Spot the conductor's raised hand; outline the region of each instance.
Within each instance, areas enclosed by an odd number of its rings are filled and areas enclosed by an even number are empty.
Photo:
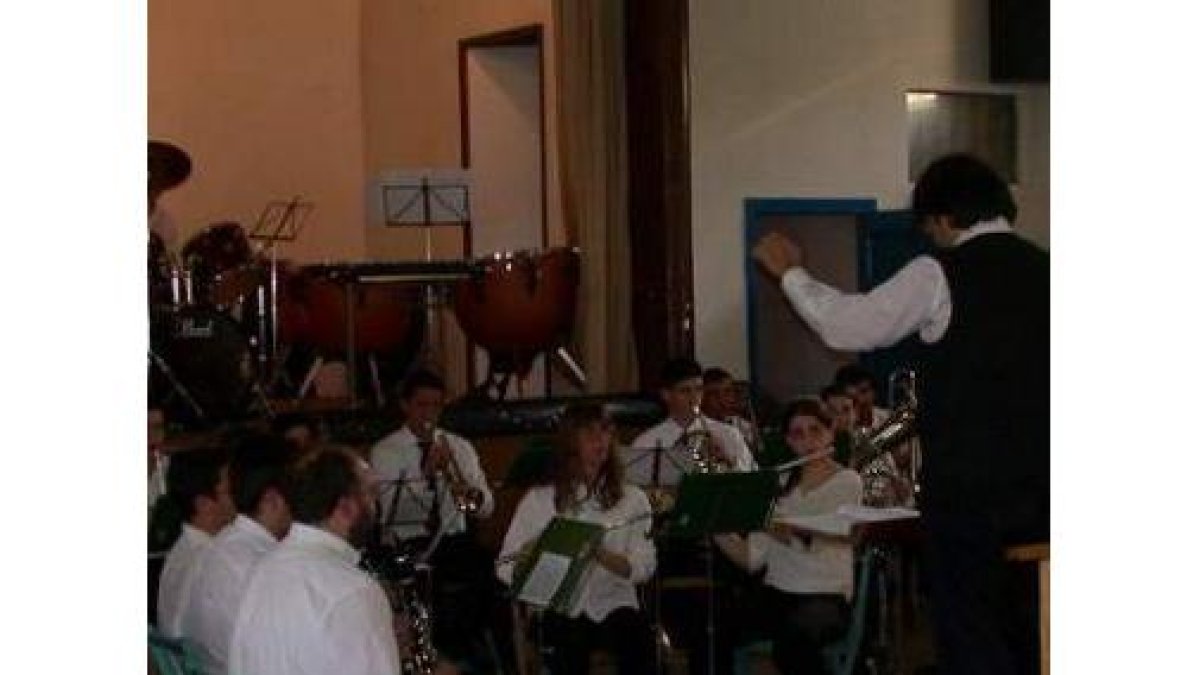
[[[755,245],[752,251],[752,256],[766,273],[775,279],[781,278],[789,269],[802,266],[804,262],[803,250],[798,245],[781,234],[774,232],[770,232],[763,236]]]

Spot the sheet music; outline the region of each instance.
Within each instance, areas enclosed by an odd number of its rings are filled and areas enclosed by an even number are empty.
[[[774,518],[778,522],[812,531],[835,536],[848,536],[854,523],[851,518],[839,512],[814,515],[796,516],[783,516]]]
[[[522,601],[541,607],[548,606],[565,579],[569,570],[572,559],[566,556],[549,552],[542,552],[533,568],[527,577],[518,597]]]
[[[838,508],[837,513],[857,522],[878,522],[916,518],[920,517],[920,511],[901,507],[879,508],[857,505],[844,505]]]

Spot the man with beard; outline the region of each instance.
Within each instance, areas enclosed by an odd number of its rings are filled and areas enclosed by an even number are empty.
[[[335,673],[343,675],[374,675],[401,671],[391,607],[381,586],[358,567],[359,554],[355,547],[362,544],[374,524],[377,480],[365,461],[346,449],[324,449],[304,458],[295,473],[291,501],[294,519],[289,535],[260,561],[251,576],[235,620],[229,655],[229,672],[259,675],[293,675]]]

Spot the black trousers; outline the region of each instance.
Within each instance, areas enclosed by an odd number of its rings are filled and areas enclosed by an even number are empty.
[[[772,640],[772,660],[783,675],[796,673],[819,674],[827,671],[822,648],[843,636],[848,626],[850,610],[848,602],[841,594],[793,594],[765,587],[762,596],[763,616],[761,624],[765,634]]]
[[[1003,557],[1005,544],[1014,543],[1011,525],[984,510],[925,508],[921,514],[926,534],[925,567],[937,642],[938,675],[1009,675],[1037,672],[1037,617],[1036,572],[1007,564]]]
[[[557,614],[546,613],[543,625],[543,640],[550,653],[547,665],[553,675],[586,675],[590,670],[590,653],[596,649],[602,649],[614,654],[618,663],[618,672],[624,675],[651,675],[655,669],[655,643],[650,626],[643,612],[625,606],[612,612],[597,624],[585,616],[573,619]]]

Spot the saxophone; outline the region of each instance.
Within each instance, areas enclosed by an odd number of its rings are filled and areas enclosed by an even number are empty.
[[[432,641],[432,615],[418,587],[416,567],[410,557],[393,548],[380,546],[363,552],[360,566],[380,584],[388,599],[397,620],[396,630],[401,662],[401,675],[433,675],[439,657]]]

